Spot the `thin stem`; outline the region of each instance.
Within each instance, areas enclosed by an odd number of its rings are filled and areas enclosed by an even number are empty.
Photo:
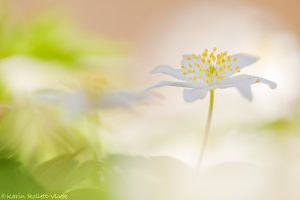
[[[197,165],[197,170],[199,170],[201,166],[203,159],[206,146],[208,138],[210,128],[212,117],[213,112],[214,98],[214,90],[211,90],[210,93],[210,99],[208,115],[206,125],[204,136],[204,139],[203,139],[200,153]]]

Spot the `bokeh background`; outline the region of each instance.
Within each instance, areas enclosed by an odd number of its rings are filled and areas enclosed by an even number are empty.
[[[0,186],[0,194],[67,194],[69,199],[140,200],[154,199],[158,200],[207,199],[296,200],[300,198],[299,186],[300,180],[300,111],[299,107],[300,43],[300,17],[298,11],[300,2],[296,0],[163,0],[113,0],[109,1],[93,0],[65,0],[61,1],[47,0],[0,0]],[[166,77],[150,74],[151,70],[159,64],[167,64],[178,67],[183,54],[199,53],[204,49],[214,47],[234,53],[242,52],[258,56],[260,60],[242,72],[265,77],[278,83],[276,91],[257,84],[253,86],[254,101],[250,103],[242,98],[234,89],[216,91],[216,101],[211,131],[202,170],[195,171],[208,109],[208,98],[191,104],[184,102],[179,88],[163,88],[149,94],[141,93],[144,89]]]

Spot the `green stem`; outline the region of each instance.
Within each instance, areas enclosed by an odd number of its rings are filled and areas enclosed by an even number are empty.
[[[214,90],[211,90],[210,93],[210,99],[208,115],[206,125],[204,136],[204,139],[203,139],[200,153],[199,158],[197,165],[197,170],[199,170],[201,166],[203,159],[206,146],[208,138],[210,128],[212,117],[214,101]]]

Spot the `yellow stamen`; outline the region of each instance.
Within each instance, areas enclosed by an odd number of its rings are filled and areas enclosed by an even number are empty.
[[[217,48],[213,48],[212,50],[205,49],[202,53],[198,54],[192,54],[184,58],[185,60],[189,60],[188,64],[181,66],[182,74],[188,76],[189,80],[195,81],[196,80],[203,80],[207,84],[213,84],[217,80],[222,80],[226,77],[228,72],[240,72],[240,66],[233,66],[232,62],[236,62],[237,60],[236,58],[228,55],[228,52],[217,52]]]

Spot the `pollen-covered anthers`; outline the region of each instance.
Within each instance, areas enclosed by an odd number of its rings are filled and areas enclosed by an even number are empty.
[[[210,53],[208,49],[205,49],[201,54],[197,55],[193,54],[191,55],[187,55],[183,56],[183,59],[181,64],[182,74],[188,76],[191,81],[195,81],[200,80],[204,81],[207,84],[212,84],[218,80],[223,80],[226,76],[232,72],[239,72],[240,70],[239,66],[236,65],[236,61],[237,61],[235,57],[229,56],[227,52],[220,52],[218,53],[215,47]]]

